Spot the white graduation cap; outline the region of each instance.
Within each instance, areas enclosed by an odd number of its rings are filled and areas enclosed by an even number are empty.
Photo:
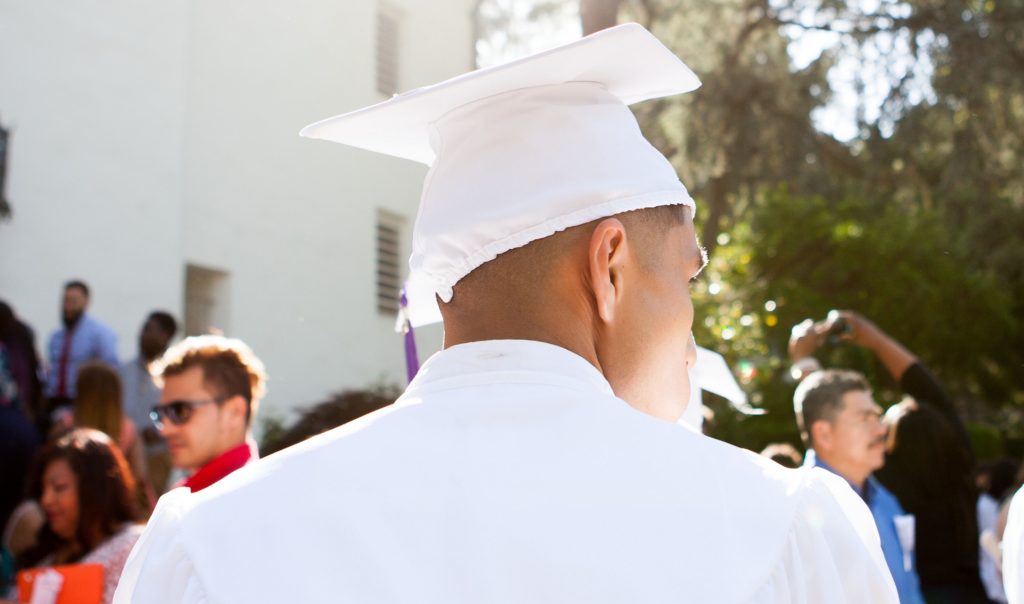
[[[308,125],[301,134],[425,163],[431,167],[426,179],[413,235],[409,285],[410,315],[414,327],[438,317],[433,293],[446,302],[451,300],[453,286],[473,269],[503,253],[568,228],[619,213],[656,206],[694,203],[669,162],[645,140],[627,105],[641,101],[691,91],[701,84],[691,70],[644,28],[635,24],[625,24],[523,59],[477,71],[395,97],[382,103]]]
[[[763,415],[766,410],[749,405],[747,397],[724,358],[721,354],[698,346],[695,365],[690,369],[690,380],[691,390],[690,403],[679,422],[700,430],[703,420],[702,410],[703,406],[701,391],[710,392],[724,398],[737,410],[746,415]]]

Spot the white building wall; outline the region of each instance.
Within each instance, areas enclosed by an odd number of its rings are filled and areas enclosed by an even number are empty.
[[[160,307],[181,315],[181,239],[182,147],[184,116],[184,10],[179,4],[148,1],[128,3],[83,2],[54,4],[20,0],[5,0],[0,3],[0,120],[11,132],[6,194],[14,209],[13,221],[0,224],[0,294],[37,332],[40,347],[59,321],[61,286],[68,278],[81,277],[93,287],[93,312],[117,329],[122,356],[133,352],[141,318],[148,309]]]
[[[94,290],[94,313],[118,330],[122,356],[134,354],[136,330],[149,309],[168,308],[182,321],[186,264],[227,272],[227,334],[245,339],[267,365],[270,381],[263,412],[280,413],[344,388],[405,381],[401,338],[393,332],[394,318],[377,312],[375,284],[375,222],[378,206],[405,216],[410,233],[425,167],[297,136],[306,123],[384,99],[375,89],[375,0],[297,0],[288,3],[223,0],[219,2],[90,4],[50,13],[33,2],[0,3],[0,87],[0,121],[14,128],[7,191],[16,213],[13,222],[0,224],[0,295],[43,336],[57,326],[60,284],[72,275],[86,279]],[[472,68],[472,0],[390,1],[401,17],[399,79],[402,90],[434,82]],[[439,327],[419,333],[424,357],[441,344]]]

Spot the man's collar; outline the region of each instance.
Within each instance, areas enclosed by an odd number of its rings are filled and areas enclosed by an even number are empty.
[[[68,322],[62,315],[62,325],[65,330],[70,332],[75,330],[79,326],[86,322],[87,313],[84,311],[80,314],[72,322]]]
[[[197,492],[206,488],[217,482],[233,472],[241,468],[257,457],[247,441],[240,445],[218,456],[200,468],[191,476],[183,481],[180,486],[188,487],[192,492]]]
[[[547,383],[560,383],[580,389],[595,390],[608,395],[614,396],[610,385],[603,375],[585,359],[569,350],[552,344],[530,340],[489,340],[456,345],[437,353],[427,360],[408,388],[407,393],[439,387],[453,379],[463,383],[474,380],[474,375],[489,381],[501,374],[509,376],[513,381],[530,376],[538,376]]]
[[[809,466],[819,467],[828,471],[844,479],[859,496],[866,502],[870,502],[873,495],[877,488],[877,483],[872,474],[865,479],[863,487],[859,487],[832,467],[818,457],[812,448],[806,455],[804,465]]]

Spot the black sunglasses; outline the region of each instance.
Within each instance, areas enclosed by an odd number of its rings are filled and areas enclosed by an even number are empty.
[[[224,402],[228,398],[216,398],[212,399],[194,401],[178,400],[154,406],[149,414],[152,421],[158,429],[163,429],[165,420],[176,426],[180,426],[186,424],[192,416],[196,408],[208,404],[214,403],[218,404]]]

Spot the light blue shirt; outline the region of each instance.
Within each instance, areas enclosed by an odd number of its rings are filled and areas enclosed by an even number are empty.
[[[68,356],[65,381],[65,395],[72,399],[76,394],[75,383],[78,370],[82,364],[93,360],[105,362],[115,370],[119,367],[116,336],[111,329],[85,313],[71,332],[72,339]],[[49,368],[46,387],[46,396],[51,397],[58,395],[59,374],[61,367],[60,362],[66,328],[61,326],[50,338],[48,347],[49,359]]]
[[[872,476],[869,476],[862,490],[847,480],[853,490],[861,496],[871,512],[878,530],[883,554],[895,582],[901,604],[924,604],[916,569],[916,558],[912,543],[906,552],[897,532],[895,518],[906,514],[896,497]],[[813,450],[809,450],[805,459],[804,465],[813,465],[829,471],[845,479],[841,474],[816,457]],[[909,570],[906,564],[909,560]]]

